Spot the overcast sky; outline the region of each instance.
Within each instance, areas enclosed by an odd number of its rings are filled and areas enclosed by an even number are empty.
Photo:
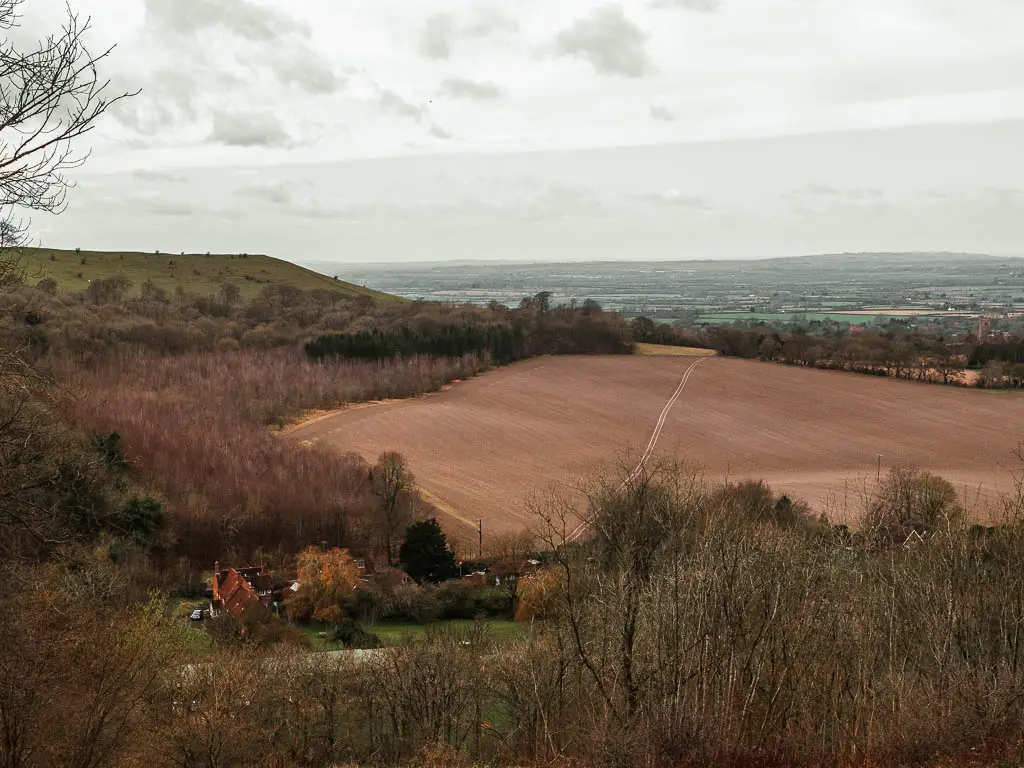
[[[735,258],[862,250],[956,250],[1024,254],[1024,3],[1019,0],[627,0],[609,3],[558,0],[71,0],[74,9],[93,18],[92,47],[118,46],[103,68],[117,86],[144,92],[110,114],[90,139],[95,150],[63,217],[35,217],[35,231],[46,246],[263,252],[296,261],[391,261],[454,258],[550,259]],[[62,0],[27,0],[20,39],[44,32],[59,20]]]

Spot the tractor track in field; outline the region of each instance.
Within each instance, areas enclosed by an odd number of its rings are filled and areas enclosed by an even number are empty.
[[[637,464],[627,478],[623,481],[617,490],[622,490],[629,483],[638,477],[654,453],[668,417],[673,407],[684,391],[693,373],[698,366],[707,361],[711,357],[702,357],[689,365],[684,372],[676,389],[665,405],[660,414],[645,450]],[[580,539],[590,527],[589,523],[584,522],[575,529],[566,539],[566,543],[571,543]]]

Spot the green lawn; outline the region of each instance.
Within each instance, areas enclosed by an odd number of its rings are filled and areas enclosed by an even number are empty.
[[[387,647],[410,641],[415,642],[424,641],[428,628],[440,630],[470,630],[474,624],[473,619],[437,620],[428,625],[419,623],[387,621],[372,624],[364,622],[362,626],[366,631],[377,635]],[[181,623],[184,633],[184,638],[190,652],[200,656],[211,649],[211,642],[203,627],[203,623],[191,622],[188,617],[194,608],[209,608],[209,602],[201,598],[170,598],[168,605],[172,618]],[[505,620],[490,620],[485,622],[490,639],[496,642],[505,642],[526,637],[530,631],[529,625]],[[344,647],[324,637],[320,637],[320,633],[330,634],[331,626],[325,623],[314,622],[308,625],[297,626],[310,641],[310,647],[313,652],[339,650]]]
[[[188,618],[193,609],[209,609],[209,602],[202,598],[170,598],[167,603],[172,618],[176,621],[180,622],[183,628],[183,637],[189,654],[200,655],[207,653],[211,648],[211,642],[210,638],[203,629],[203,622],[193,622]]]
[[[439,620],[428,625],[409,622],[380,622],[376,624],[362,623],[366,631],[377,635],[387,647],[410,641],[417,642],[425,639],[428,628],[443,630],[468,630],[474,626],[474,620],[455,619],[457,620]],[[512,621],[495,620],[486,622],[489,637],[496,642],[505,642],[527,636],[529,629],[528,625]],[[320,636],[321,632],[330,634],[330,626],[322,623],[314,623],[299,627],[310,640],[312,651],[339,650],[342,646]]]
[[[366,630],[376,634],[387,646],[410,640],[419,641],[425,638],[428,625],[398,622],[381,622],[375,625],[365,624]],[[529,630],[527,625],[513,621],[493,620],[486,622],[488,633],[491,639],[500,642],[518,639],[525,636]],[[459,630],[470,630],[474,624],[474,620],[455,619],[434,622],[429,626],[436,629]]]
[[[341,648],[340,645],[332,642],[328,639],[319,636],[321,632],[330,634],[330,629],[329,625],[322,623],[313,623],[309,625],[299,625],[299,629],[307,636],[310,642],[310,646],[313,651],[320,651],[337,650]]]

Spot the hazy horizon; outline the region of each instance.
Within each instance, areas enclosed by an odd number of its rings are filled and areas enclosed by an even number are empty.
[[[688,259],[625,259],[605,258],[549,259],[522,258],[494,259],[487,258],[471,259],[439,259],[419,261],[406,261],[348,262],[329,260],[308,260],[294,263],[311,268],[324,265],[385,268],[411,265],[426,267],[434,265],[489,264],[497,266],[514,264],[518,265],[541,264],[547,265],[600,263],[617,264],[639,264],[704,263],[722,261],[738,262],[749,261],[771,261],[809,259],[826,259],[856,256],[881,256],[942,258],[946,257],[1008,259],[1024,259],[1024,254],[941,251],[857,251],[851,252],[817,253],[804,253],[780,256],[746,257],[711,259],[692,258]]]

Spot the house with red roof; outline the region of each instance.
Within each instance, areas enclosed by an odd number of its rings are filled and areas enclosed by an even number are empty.
[[[273,577],[266,565],[221,569],[218,561],[214,569],[210,610],[211,617],[227,614],[240,621],[247,609],[268,610],[273,592]]]

